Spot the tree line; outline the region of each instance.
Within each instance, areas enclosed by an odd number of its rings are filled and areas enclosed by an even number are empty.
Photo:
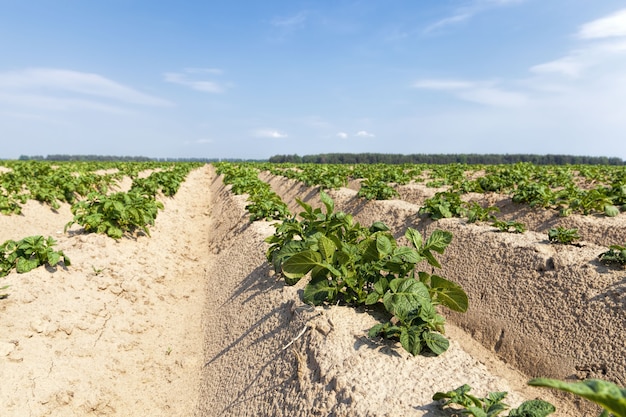
[[[568,155],[557,155],[549,154],[545,155],[531,154],[411,154],[407,155],[401,154],[366,153],[329,153],[327,154],[320,154],[300,156],[296,154],[290,155],[276,155],[269,158],[269,162],[276,163],[304,163],[327,164],[372,164],[376,163],[389,164],[450,164],[454,163],[495,165],[500,164],[512,164],[522,162],[530,162],[537,165],[564,165],[568,164],[575,165],[583,164],[588,165],[622,165],[626,164],[621,158],[613,157],[582,156]]]
[[[26,155],[22,155],[17,159],[24,161],[32,160],[37,161],[54,161],[61,162],[70,161],[87,162],[91,161],[102,162],[198,162],[207,163],[224,161],[229,162],[265,162],[268,160],[248,160],[233,158],[228,159],[222,158],[153,158],[142,156],[125,156],[103,155],[77,155],[56,154],[44,156],[38,155],[30,156]]]

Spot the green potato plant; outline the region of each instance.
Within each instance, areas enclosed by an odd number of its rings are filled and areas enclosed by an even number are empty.
[[[546,378],[534,378],[527,383],[532,386],[546,387],[572,393],[595,403],[603,408],[603,410],[599,417],[607,417],[611,416],[618,417],[626,417],[626,388],[621,388],[612,382],[596,379],[592,379],[576,382],[568,382]]]
[[[609,245],[609,250],[599,255],[599,259],[604,265],[610,265],[626,266],[626,246],[618,245]]]
[[[495,220],[491,225],[497,228],[500,232],[515,233],[522,233],[526,231],[526,227],[523,223],[512,221]]]
[[[3,243],[0,247],[0,277],[6,276],[15,268],[18,273],[23,273],[28,272],[42,265],[55,266],[61,262],[68,267],[71,263],[69,258],[61,251],[56,251],[52,248],[58,243],[51,237],[45,238],[39,235],[24,238],[18,241],[8,240]]]
[[[548,232],[548,238],[551,243],[557,243],[569,245],[580,239],[577,228],[567,229],[558,225],[558,227],[549,229]]]
[[[434,231],[427,240],[418,231],[409,228],[405,235],[412,246],[400,246],[384,223],[376,222],[369,227],[363,227],[349,214],[334,211],[334,203],[328,195],[322,192],[320,197],[326,212],[298,200],[298,204],[305,210],[299,214],[302,221],[292,217],[277,225],[275,234],[266,239],[270,246],[267,252],[267,259],[272,265],[275,271],[283,276],[287,285],[293,285],[306,275],[310,273],[310,280],[304,288],[303,297],[305,302],[313,305],[334,304],[378,306],[388,313],[389,321],[375,326],[369,332],[370,337],[380,336],[399,340],[403,348],[414,355],[428,351],[438,355],[448,349],[448,341],[442,336],[445,320],[436,310],[435,306],[442,305],[456,311],[465,312],[468,306],[468,297],[460,286],[442,277],[422,272],[416,273],[415,266],[423,260],[433,267],[441,267],[432,252],[443,253],[452,238],[452,233],[440,230]]]
[[[486,397],[481,398],[469,394],[471,387],[465,384],[456,389],[448,392],[438,392],[434,394],[433,400],[438,401],[444,400],[442,406],[447,407],[453,405],[457,405],[463,408],[455,408],[462,414],[477,417],[493,417],[498,416],[509,408],[509,405],[503,402],[508,394],[507,392],[496,392],[488,393]],[[551,404],[542,400],[532,400],[523,402],[517,409],[511,409],[508,414],[509,417],[544,417],[555,412],[556,408]]]
[[[134,192],[119,192],[106,195],[92,192],[87,198],[72,205],[71,211],[75,218],[65,225],[65,231],[74,224],[82,225],[87,233],[95,232],[105,234],[115,239],[120,239],[126,234],[132,234],[139,230],[150,236],[148,226],[154,225],[158,212],[164,208],[163,203],[150,196]]]

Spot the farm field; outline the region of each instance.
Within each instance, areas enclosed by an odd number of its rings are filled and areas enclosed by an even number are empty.
[[[577,400],[525,385],[529,377],[545,376],[563,379],[603,378],[625,386],[626,273],[623,268],[605,266],[596,259],[609,245],[626,243],[626,218],[622,212],[608,217],[601,206],[590,204],[587,216],[575,212],[584,205],[573,206],[571,215],[562,218],[555,209],[515,202],[507,193],[464,193],[463,200],[499,207],[498,218],[525,224],[526,233],[502,233],[488,222],[469,223],[462,216],[435,220],[418,210],[437,193],[451,189],[449,184],[410,181],[405,184],[386,180],[398,194],[392,200],[378,201],[357,196],[363,180],[348,179],[328,191],[337,211],[351,212],[362,225],[383,221],[400,241],[408,226],[430,236],[436,228],[452,232],[453,238],[444,254],[438,255],[442,275],[464,287],[470,301],[467,313],[444,312],[450,348],[439,356],[412,356],[395,342],[367,338],[367,331],[378,321],[363,308],[308,306],[301,301],[304,281],[288,287],[266,261],[267,237],[273,235],[275,219],[250,222],[249,213],[263,213],[264,207],[250,206],[249,194],[235,195],[213,165],[193,168],[173,197],[157,197],[163,206],[148,232],[118,239],[95,233],[86,234],[78,223],[63,231],[73,217],[69,203],[61,201],[56,209],[31,199],[22,205],[22,215],[0,215],[0,242],[32,235],[52,236],[72,264],[37,268],[21,275],[13,271],[0,281],[9,297],[0,300],[0,360],[2,416],[133,415],[266,416],[344,415],[375,416],[447,416],[431,398],[436,391],[449,391],[467,382],[478,396],[491,391],[509,391],[506,402],[516,407],[521,401],[540,397],[557,405],[555,416],[583,415],[591,409]],[[316,207],[323,206],[318,188],[260,165],[252,169],[291,213],[300,211],[296,198]],[[550,244],[547,231],[557,225],[579,230],[578,245]],[[116,187],[123,190],[131,189],[131,179],[123,176]],[[261,201],[275,199],[265,194]]]

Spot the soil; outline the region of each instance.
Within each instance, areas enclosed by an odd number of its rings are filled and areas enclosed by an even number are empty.
[[[400,194],[418,196],[412,201],[363,202],[349,188],[331,192],[338,209],[353,213],[363,225],[382,219],[400,237],[409,226],[428,234],[436,227],[453,231],[455,239],[441,260],[444,276],[462,284],[470,296],[470,311],[464,315],[443,313],[447,316],[446,335],[451,341],[450,349],[439,357],[411,356],[396,345],[368,339],[365,334],[377,320],[363,310],[335,306],[313,308],[300,302],[301,287],[286,287],[265,262],[266,239],[274,230],[270,222],[248,222],[245,196],[233,196],[210,165],[192,171],[174,198],[162,198],[164,206],[149,234],[115,240],[102,235],[86,234],[76,225],[63,232],[72,215],[67,204],[57,210],[29,201],[20,216],[0,216],[0,242],[32,235],[53,236],[72,264],[38,269],[25,274],[12,273],[0,282],[9,296],[0,301],[0,416],[449,416],[431,397],[437,391],[449,391],[467,382],[480,397],[491,391],[508,391],[507,403],[516,407],[522,400],[540,397],[558,406],[556,416],[585,415],[591,408],[571,398],[525,385],[534,375],[567,378],[603,377],[625,385],[626,278],[623,270],[603,267],[594,260],[607,243],[624,242],[626,220],[623,214],[614,219],[571,217],[566,221],[582,229],[582,247],[556,247],[546,242],[543,228],[558,222],[547,212],[520,213],[498,196],[506,216],[524,218],[534,226],[524,235],[499,234],[487,225],[469,225],[455,218],[433,223],[416,215],[420,197],[430,191],[405,189]],[[295,196],[316,205],[320,191],[265,174],[265,178],[295,211]]]

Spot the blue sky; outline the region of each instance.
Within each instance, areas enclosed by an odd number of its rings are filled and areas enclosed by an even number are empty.
[[[0,158],[16,158],[22,155],[74,154],[133,155],[156,157],[265,158],[275,154],[349,152],[420,153],[535,153],[626,157],[626,0],[449,0],[287,1],[37,0],[0,0]]]

